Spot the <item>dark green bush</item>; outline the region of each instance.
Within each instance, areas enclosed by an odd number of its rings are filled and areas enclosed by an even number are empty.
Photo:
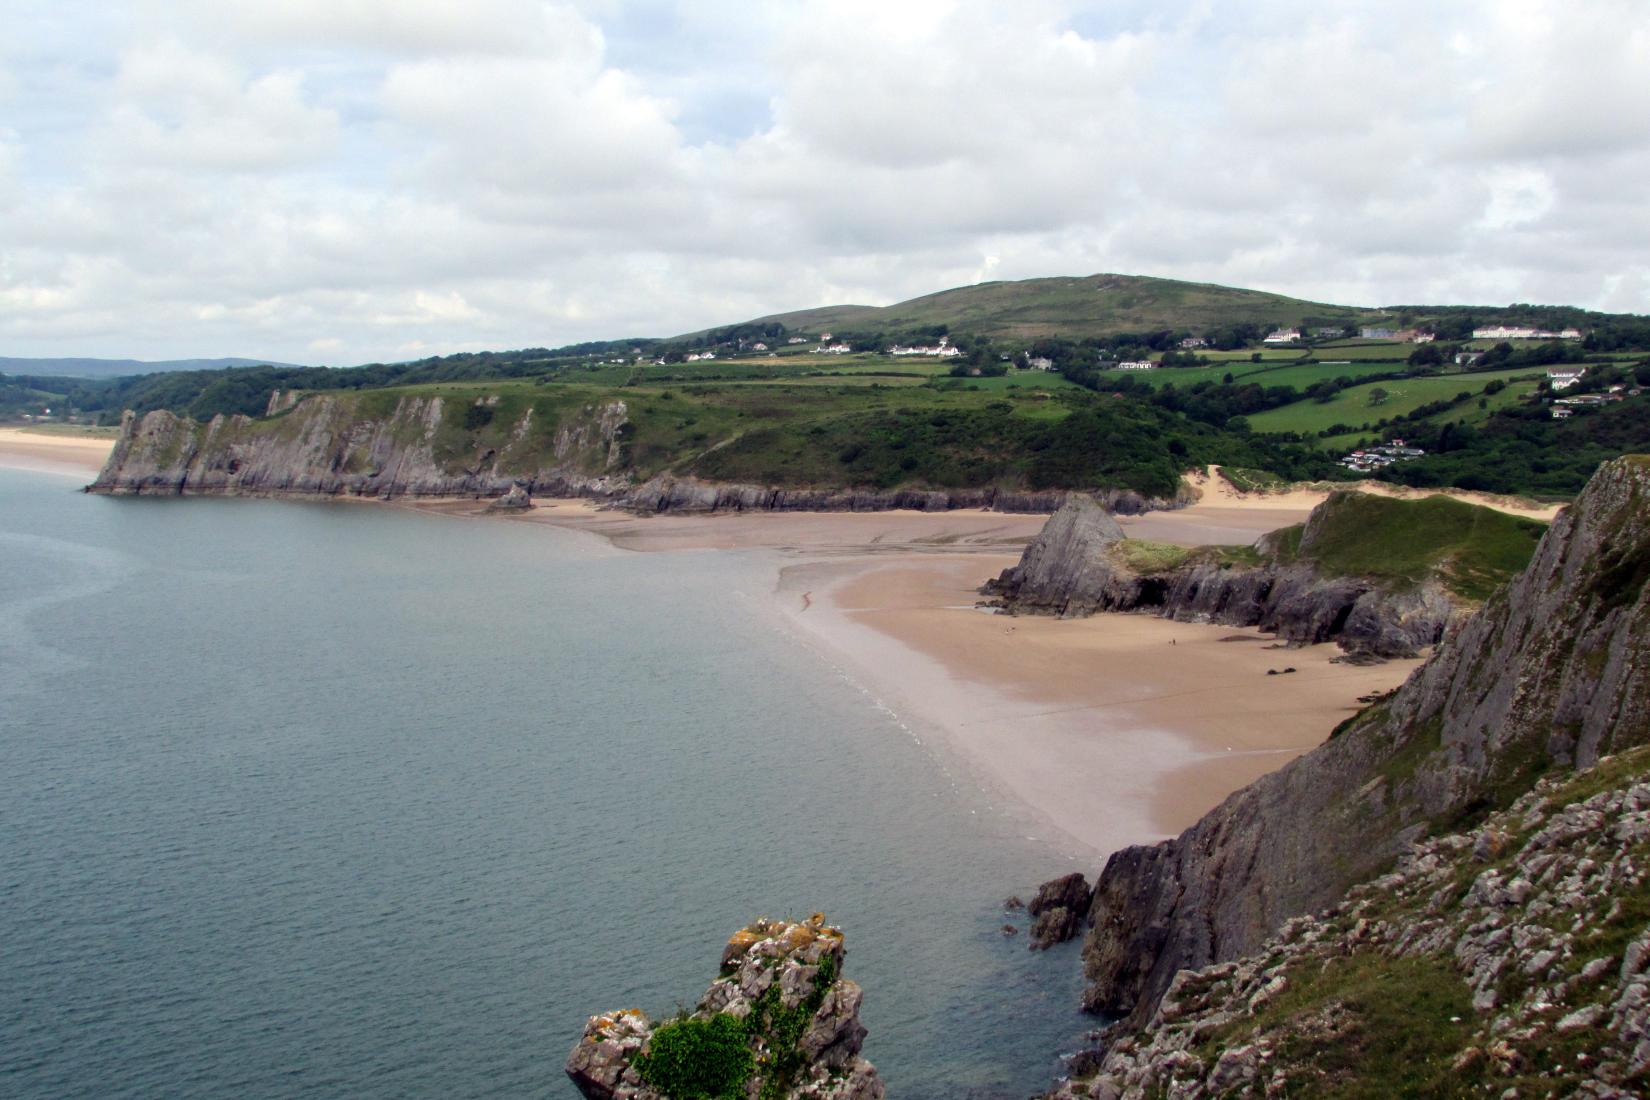
[[[633,1063],[644,1081],[675,1100],[735,1100],[754,1071],[754,1057],[747,1045],[746,1027],[738,1018],[722,1012],[707,1019],[685,1018],[664,1024],[655,1030],[645,1051],[637,1056]]]

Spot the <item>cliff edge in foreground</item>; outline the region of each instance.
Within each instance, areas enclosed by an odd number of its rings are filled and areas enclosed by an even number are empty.
[[[875,1068],[859,1054],[866,1031],[858,1017],[862,991],[840,974],[844,958],[843,934],[817,914],[802,922],[759,920],[734,934],[723,951],[720,973],[692,1013],[656,1024],[637,1008],[592,1016],[568,1058],[565,1071],[588,1100],[881,1100],[885,1090]]]
[[[1605,759],[1590,771],[1546,779],[1475,829],[1418,841],[1391,872],[1353,888],[1340,905],[1286,922],[1272,938],[1242,959],[1178,973],[1142,1031],[1114,1042],[1103,1056],[1086,1055],[1049,1100],[1144,1100],[1157,1095],[1199,1100],[1230,1096],[1576,1096],[1627,1100],[1650,1086],[1650,748]]]
[[[1606,463],[1543,537],[1528,568],[1447,639],[1392,698],[1361,713],[1317,749],[1236,793],[1179,837],[1155,846],[1126,848],[1110,857],[1096,885],[1084,951],[1088,1009],[1127,1015],[1131,1026],[1146,1023],[1178,972],[1251,954],[1288,919],[1332,906],[1352,885],[1384,873],[1417,839],[1461,827],[1509,805],[1547,773],[1589,767],[1604,756],[1650,742],[1650,524],[1650,458],[1631,456]]]

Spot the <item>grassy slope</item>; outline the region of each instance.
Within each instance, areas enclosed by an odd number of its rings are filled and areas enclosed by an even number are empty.
[[[1316,432],[1337,424],[1355,425],[1406,414],[1423,405],[1452,398],[1462,391],[1477,393],[1492,380],[1506,381],[1541,376],[1541,369],[1522,368],[1514,370],[1411,378],[1368,383],[1343,390],[1328,402],[1304,401],[1250,416],[1251,427],[1258,432]],[[1370,405],[1370,392],[1377,387],[1386,390],[1390,396],[1380,405]],[[1356,367],[1322,367],[1327,378],[1354,371]],[[1499,396],[1504,404],[1508,399],[1504,393]]]
[[[1043,336],[1082,337],[1166,329],[1200,330],[1237,323],[1294,324],[1306,316],[1351,320],[1382,316],[1375,311],[1310,302],[1265,292],[1140,276],[1102,274],[1090,276],[986,283],[944,291],[884,307],[843,305],[817,308],[761,317],[758,322],[777,321],[800,332],[833,328],[893,331],[942,324],[958,330],[1004,338],[1031,339]]]
[[[1547,525],[1442,496],[1406,501],[1358,493],[1338,493],[1329,498],[1310,524],[1289,528],[1278,535],[1279,558],[1310,561],[1329,576],[1360,576],[1408,587],[1435,576],[1451,591],[1468,600],[1480,601],[1526,565]],[[1310,539],[1303,538],[1307,525],[1312,527]]]

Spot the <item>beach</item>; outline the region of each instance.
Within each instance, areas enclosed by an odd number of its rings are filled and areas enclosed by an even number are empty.
[[[1130,843],[1148,843],[1178,833],[1234,791],[1313,747],[1362,706],[1359,697],[1394,689],[1419,662],[1407,659],[1366,666],[1339,663],[1334,645],[1287,649],[1259,631],[1167,621],[1146,615],[1106,614],[1078,620],[998,615],[977,607],[979,585],[1016,561],[1047,517],[984,512],[748,513],[636,517],[581,501],[541,502],[511,522],[552,524],[598,534],[624,550],[657,553],[745,550],[767,575],[777,613],[792,634],[899,717],[904,726],[1049,840],[1090,861]],[[1281,504],[1275,497],[1211,498],[1182,510],[1119,518],[1130,536],[1186,545],[1250,542],[1266,531],[1301,521],[1322,494],[1302,493]],[[474,513],[475,502],[419,505],[446,513]]]
[[[52,431],[34,429],[0,428],[0,466],[26,469],[59,474],[87,474],[88,480],[100,471],[114,445],[115,435],[96,435],[86,432]]]

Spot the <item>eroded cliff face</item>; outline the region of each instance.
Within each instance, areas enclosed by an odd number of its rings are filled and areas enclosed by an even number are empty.
[[[1650,741],[1650,500],[1650,458],[1630,457],[1605,464],[1543,538],[1529,567],[1452,635],[1391,699],[1366,711],[1316,750],[1238,792],[1179,837],[1156,846],[1127,848],[1111,856],[1096,886],[1084,951],[1088,1008],[1146,1022],[1177,973],[1251,953],[1287,919],[1330,906],[1353,884],[1383,872],[1416,839],[1507,805],[1545,773],[1590,765],[1602,756]]]
[[[858,1019],[862,996],[858,985],[842,977],[844,936],[817,914],[803,922],[760,920],[735,933],[722,952],[720,973],[690,1015],[656,1023],[637,1009],[593,1015],[566,1061],[565,1072],[588,1100],[669,1100],[692,1096],[734,1096],[780,1100],[882,1100],[885,1089],[873,1065],[859,1054],[867,1031]]]
[[[364,414],[357,402],[327,394],[307,397],[270,422],[221,415],[204,424],[161,410],[123,418],[121,436],[90,491],[114,494],[156,494],[416,496],[498,496],[519,482],[529,492],[570,496],[604,496],[622,492],[631,483],[620,467],[620,441],[628,413],[622,400],[593,404],[547,433],[528,411],[499,444],[467,449],[453,426],[455,413],[440,396],[405,396],[385,415]]]
[[[716,483],[667,473],[640,480],[628,456],[629,416],[624,400],[599,401],[547,424],[529,408],[503,432],[496,429],[487,400],[449,399],[438,396],[402,396],[387,411],[345,395],[323,394],[302,397],[276,392],[265,419],[220,416],[204,424],[162,410],[123,418],[122,435],[90,491],[126,495],[153,494],[499,497],[516,487],[533,496],[596,498],[635,512],[951,510],[964,507],[1030,513],[1055,512],[1068,494],[991,488],[954,490],[780,489],[756,485]],[[1147,498],[1123,489],[1101,494],[1114,510],[1125,513],[1178,506],[1179,501]],[[490,426],[484,438],[462,428],[473,410]]]
[[[1278,548],[1263,537],[1253,561],[1234,559],[1221,548],[1202,548],[1170,567],[1144,570],[1132,563],[1123,531],[1096,501],[1074,493],[1027,548],[1020,562],[981,589],[992,602],[1008,611],[1078,617],[1106,611],[1151,613],[1178,621],[1258,627],[1291,644],[1306,645],[1332,641],[1352,652],[1379,657],[1409,656],[1438,641],[1465,609],[1441,584],[1430,580],[1403,586],[1386,585],[1367,578],[1326,576],[1310,562],[1281,562]],[[1307,520],[1300,544],[1310,546],[1315,524],[1321,524],[1322,506]]]

